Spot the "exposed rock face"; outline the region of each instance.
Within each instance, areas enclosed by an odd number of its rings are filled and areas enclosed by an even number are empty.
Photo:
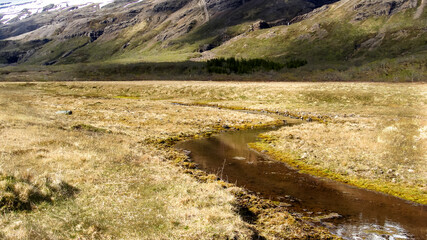
[[[427,0],[421,0],[421,2],[417,9],[416,13],[414,15],[413,19],[418,19],[423,15],[424,11],[425,8],[427,4]]]
[[[363,20],[371,16],[382,16],[387,15],[385,16],[391,15],[395,13],[409,8],[413,8],[417,7],[417,0],[363,0],[354,6],[354,10],[358,13],[357,14],[354,19],[354,20],[358,21]]]
[[[211,44],[203,44],[205,45],[201,45],[199,48],[199,51],[200,53],[211,50],[212,49],[216,47],[215,45]]]
[[[93,31],[89,33],[88,32],[88,36],[90,37],[90,42],[92,42],[98,39],[104,32],[104,30],[99,30],[97,31]]]
[[[170,0],[168,1],[164,1],[155,5],[153,9],[153,11],[157,13],[160,12],[174,12],[180,9],[190,2],[190,0]]]
[[[251,29],[252,31],[262,29],[266,29],[272,27],[269,25],[270,24],[264,21],[258,21],[252,25]]]
[[[362,43],[360,47],[368,49],[372,51],[375,47],[379,46],[383,40],[385,36],[385,33],[378,33],[375,37],[368,40]]]
[[[330,4],[338,1],[334,0],[310,0],[308,1],[312,3],[317,7],[318,7],[328,4]]]
[[[104,28],[104,33],[112,33],[129,27],[135,25],[138,21],[138,19],[137,18],[133,18],[133,19],[125,21],[120,22],[118,23],[114,23],[116,21],[111,22],[112,24],[109,25]]]
[[[214,12],[222,12],[227,10],[234,9],[241,6],[245,3],[249,2],[251,0],[206,0],[207,7],[209,11]]]
[[[343,4],[348,4],[352,5],[351,10],[356,13],[354,16],[353,20],[358,21],[364,20],[370,17],[375,16],[388,16],[406,9],[413,8],[417,7],[417,0],[361,0],[357,1],[349,1],[341,3]],[[290,23],[293,23],[305,20],[314,16],[329,9],[329,5],[324,5],[306,14],[300,15],[291,20]],[[353,14],[352,12],[349,12],[349,16]],[[317,3],[317,1],[312,1],[310,2]]]
[[[44,7],[43,8],[42,12],[45,12],[55,8],[55,4],[50,4]]]
[[[47,39],[43,39],[41,40],[36,40],[30,41],[23,43],[18,43],[14,41],[0,41],[0,64],[12,64],[24,61],[30,57],[40,48],[45,44],[50,41]]]
[[[163,33],[161,39],[167,39],[179,36],[189,32],[205,22],[210,20],[210,16],[216,16],[219,14],[228,12],[226,16],[218,16],[228,18],[235,15],[230,11],[239,8],[241,8],[233,20],[229,19],[229,25],[238,24],[239,21],[243,21],[242,17],[249,16],[251,20],[258,15],[261,19],[267,16],[274,19],[279,12],[286,11],[292,7],[301,5],[302,9],[317,1],[311,0],[293,0],[284,2],[276,0],[274,2],[266,0],[153,0],[140,2],[130,1],[117,1],[107,5],[101,9],[96,5],[89,5],[81,8],[73,6],[52,11],[47,11],[57,6],[47,6],[46,10],[38,14],[34,14],[29,17],[14,23],[0,26],[0,39],[6,39],[12,37],[19,36],[31,32],[35,32],[21,39],[30,40],[36,39],[37,35],[52,38],[71,39],[75,37],[88,36],[92,42],[96,40],[102,35],[116,34],[120,31],[128,28],[140,22],[145,21],[149,22],[153,28],[166,21],[171,21],[172,29],[166,29],[167,33]],[[257,9],[253,17],[244,12],[252,11],[252,8]],[[278,5],[274,15],[264,11],[271,11],[277,3]],[[56,30],[52,30],[52,26],[56,26]],[[45,32],[48,28],[50,33]],[[240,7],[247,6],[245,9]],[[90,23],[89,27],[86,23]]]
[[[304,20],[310,18],[315,15],[325,11],[329,9],[329,6],[327,5],[320,7],[306,14],[300,15],[294,18],[290,21],[287,21],[292,24],[293,23],[299,22]]]
[[[29,20],[27,21],[22,21],[18,23],[11,23],[13,24],[4,25],[0,27],[0,39],[5,39],[11,37],[16,36],[30,32],[39,28],[45,25],[47,23],[42,22],[38,23],[34,21]]]
[[[22,52],[1,52],[0,55],[0,63],[5,64],[12,64],[17,62],[21,59],[23,54],[26,54]]]

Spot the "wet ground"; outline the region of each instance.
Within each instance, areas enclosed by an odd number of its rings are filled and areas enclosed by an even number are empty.
[[[210,138],[195,140],[179,143],[176,147],[191,151],[190,158],[197,163],[199,168],[209,173],[213,173],[225,180],[256,193],[262,197],[283,202],[290,204],[289,210],[295,214],[304,217],[308,217],[327,227],[334,233],[346,239],[427,239],[427,205],[417,205],[401,199],[372,191],[357,188],[344,184],[325,179],[320,179],[306,174],[302,174],[283,163],[271,160],[248,148],[246,143],[255,142],[259,134],[272,129],[257,129],[222,133]]]

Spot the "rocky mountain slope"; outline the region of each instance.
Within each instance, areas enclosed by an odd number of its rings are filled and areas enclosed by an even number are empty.
[[[97,3],[101,7],[110,3],[114,0],[93,0],[89,1],[79,0],[31,0],[15,0],[13,1],[0,1],[0,13],[1,17],[0,22],[4,24],[16,22],[22,20],[31,16],[37,14],[44,12],[59,10],[71,7],[75,8],[80,7],[91,4]]]
[[[421,54],[425,56],[427,49],[427,17],[425,13],[426,0],[229,0],[117,0],[113,2],[96,1],[92,4],[73,6],[65,4],[61,1],[35,13],[3,22],[0,26],[0,64],[21,64],[54,65],[87,62],[165,62],[194,60],[199,61],[215,57],[230,56],[249,58],[267,58],[279,61],[297,57],[307,59],[309,63],[335,64],[343,61],[359,64],[369,61]]]
[[[213,52],[217,55],[222,55],[246,57],[262,56],[280,59],[291,57],[300,57],[320,62],[338,62],[345,61],[360,62],[385,58],[392,58],[417,54],[424,54],[427,49],[427,17],[424,10],[425,1],[409,0],[343,0],[332,4],[326,5],[311,12],[294,18],[289,26],[281,26],[265,30],[248,32],[223,44]]]

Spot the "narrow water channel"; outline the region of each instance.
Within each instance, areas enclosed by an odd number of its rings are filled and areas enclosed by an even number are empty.
[[[190,158],[198,164],[199,168],[207,172],[216,174],[227,181],[254,192],[263,197],[291,204],[290,211],[298,215],[317,217],[328,215],[338,217],[321,220],[321,224],[327,227],[334,233],[346,239],[427,239],[427,205],[416,205],[398,198],[358,188],[328,180],[316,178],[289,168],[283,163],[270,160],[246,147],[248,143],[257,141],[257,135],[272,129],[257,129],[222,133],[210,138],[186,141],[178,144],[177,148],[185,149],[191,151]]]

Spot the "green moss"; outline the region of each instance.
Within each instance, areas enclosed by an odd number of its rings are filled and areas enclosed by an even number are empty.
[[[112,98],[119,99],[136,99],[134,100],[139,99],[141,98],[137,96],[136,96],[116,96]]]
[[[381,192],[391,195],[414,202],[422,204],[427,204],[427,192],[422,190],[421,186],[410,186],[398,183],[394,183],[382,180],[372,179],[366,179],[358,177],[345,176],[337,173],[332,169],[325,169],[315,166],[310,165],[300,160],[298,153],[292,152],[285,152],[279,151],[270,145],[274,140],[263,137],[267,141],[258,142],[249,144],[250,147],[258,151],[263,151],[272,158],[286,163],[290,166],[299,170],[303,173],[305,173],[316,176],[328,178],[337,181],[349,184],[358,187]]]

